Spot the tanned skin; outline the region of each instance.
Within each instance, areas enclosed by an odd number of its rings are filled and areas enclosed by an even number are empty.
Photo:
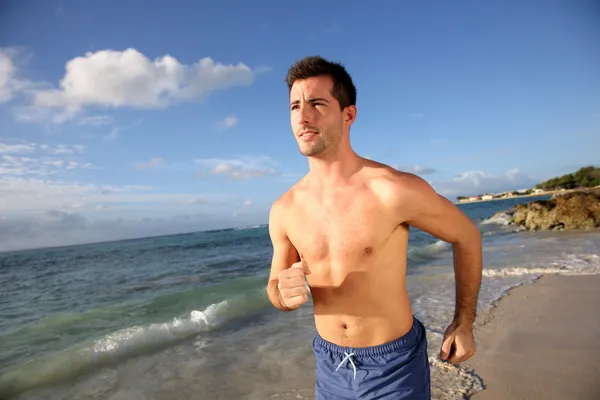
[[[456,304],[454,317],[446,330],[439,358],[455,364],[465,361],[475,354],[473,326],[482,273],[481,234],[471,220],[449,201],[435,192],[427,182],[415,175],[398,171],[386,165],[360,157],[351,148],[349,133],[357,114],[355,105],[342,109],[332,93],[333,81],[327,75],[295,81],[290,92],[290,116],[292,129],[300,151],[308,159],[310,170],[304,177],[273,203],[269,218],[269,232],[274,249],[267,294],[273,306],[282,311],[293,311],[308,300],[307,281],[313,299],[315,324],[318,332],[324,339],[339,345],[357,348],[382,344],[402,336],[409,331],[413,323],[413,313],[406,287],[406,266],[409,225],[413,226],[453,245],[456,286]]]

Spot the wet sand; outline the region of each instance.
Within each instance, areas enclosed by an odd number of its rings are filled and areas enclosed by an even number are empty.
[[[471,400],[570,399],[600,399],[600,275],[573,276],[546,275],[533,284],[517,287],[501,300],[487,323],[477,329],[475,334],[479,353],[472,359],[464,365],[473,368],[475,373],[482,378],[485,389],[471,396]]]

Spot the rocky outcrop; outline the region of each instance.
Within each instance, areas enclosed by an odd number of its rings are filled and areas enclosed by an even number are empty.
[[[508,215],[512,224],[516,225],[524,229],[536,231],[541,230],[562,230],[585,229],[592,229],[600,227],[600,190],[589,190],[585,191],[578,191],[556,196],[548,200],[540,200],[518,205],[503,213]]]

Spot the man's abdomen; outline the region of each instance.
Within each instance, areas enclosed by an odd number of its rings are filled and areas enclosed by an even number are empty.
[[[400,287],[393,291],[382,288],[375,290],[356,290],[351,294],[341,296],[333,290],[321,289],[312,289],[313,297],[316,328],[320,336],[324,339],[341,346],[354,347],[363,347],[380,345],[394,340],[404,335],[410,330],[413,323],[413,317],[409,299],[404,288]]]

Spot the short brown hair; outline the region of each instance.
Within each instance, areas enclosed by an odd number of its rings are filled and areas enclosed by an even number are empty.
[[[307,56],[297,61],[289,68],[286,79],[287,84],[290,91],[295,81],[320,76],[330,76],[333,81],[332,95],[339,103],[342,110],[348,106],[356,104],[357,91],[355,86],[351,77],[342,64],[329,61],[319,56]]]

